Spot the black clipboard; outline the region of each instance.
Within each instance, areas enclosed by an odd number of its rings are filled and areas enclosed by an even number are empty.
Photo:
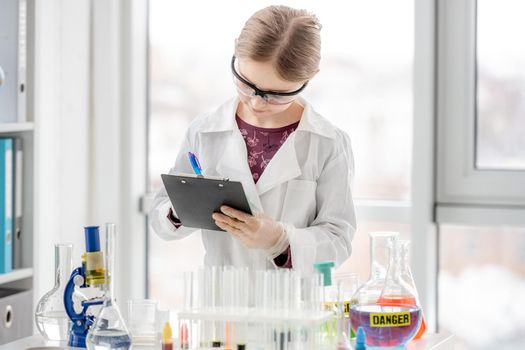
[[[216,225],[212,217],[213,212],[220,212],[220,206],[226,205],[244,212],[251,214],[252,213],[241,182],[231,181],[228,179],[210,178],[199,176],[162,174],[161,177],[173,207],[177,215],[183,226],[188,227],[204,229],[224,231]]]

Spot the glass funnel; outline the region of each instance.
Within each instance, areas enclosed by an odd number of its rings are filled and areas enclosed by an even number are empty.
[[[91,328],[86,339],[86,345],[89,350],[101,350],[105,349],[118,350],[128,350],[131,346],[131,336],[129,331],[126,326],[119,308],[116,302],[114,293],[115,277],[114,269],[115,255],[114,245],[115,243],[115,224],[109,223],[106,226],[105,278],[104,289],[104,303],[102,308],[97,316],[94,324]]]
[[[72,255],[73,245],[69,243],[55,244],[55,283],[52,289],[41,297],[37,305],[35,313],[35,320],[38,331],[48,340],[67,340],[71,324],[71,322],[65,310],[63,298],[64,290],[70,276],[72,269]],[[75,293],[73,296],[75,303],[75,307],[81,307],[80,302],[86,298],[80,293]]]

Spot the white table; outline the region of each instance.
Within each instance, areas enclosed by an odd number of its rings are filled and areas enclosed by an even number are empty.
[[[0,350],[25,350],[34,347],[42,347],[43,350],[49,347],[47,350],[56,350],[61,349],[66,350],[81,349],[79,348],[68,347],[65,342],[49,341],[44,340],[40,335],[36,335],[3,345],[0,345]],[[421,339],[410,343],[405,349],[408,350],[454,350],[454,340],[452,335],[447,333],[442,334],[427,334]],[[133,350],[157,350],[159,346],[155,347],[141,346],[133,346]],[[374,349],[382,349],[369,347],[367,349],[373,350]]]

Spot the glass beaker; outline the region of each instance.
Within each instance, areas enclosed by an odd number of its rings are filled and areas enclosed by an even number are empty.
[[[115,224],[107,223],[106,228],[105,274],[104,283],[104,303],[102,308],[96,317],[94,325],[90,329],[86,341],[86,345],[89,350],[100,350],[104,349],[119,350],[128,350],[131,346],[131,336],[129,331],[126,326],[114,296],[115,274],[114,266],[115,258],[115,252],[114,248],[115,240]]]
[[[158,321],[157,317],[158,305],[157,301],[146,299],[140,300],[129,300],[127,305],[128,305],[127,321],[132,336],[133,344],[138,345],[149,345],[157,343]]]
[[[348,272],[346,273],[336,274],[335,278],[337,282],[338,288],[339,298],[339,302],[341,305],[344,318],[344,324],[343,331],[349,339],[355,338],[355,334],[351,328],[350,323],[350,318],[349,314],[350,306],[354,302],[352,298],[359,286],[359,277],[357,273],[353,272]]]
[[[64,291],[72,270],[72,253],[73,245],[68,243],[62,244],[55,244],[55,282],[54,287],[41,298],[37,305],[35,313],[35,320],[38,331],[48,340],[67,340],[69,332],[71,326],[71,322],[65,310],[64,303]]]

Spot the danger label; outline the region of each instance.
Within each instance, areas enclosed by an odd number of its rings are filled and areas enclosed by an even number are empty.
[[[396,313],[370,313],[370,327],[392,327],[407,326],[411,324],[410,313],[408,312],[400,312]]]

